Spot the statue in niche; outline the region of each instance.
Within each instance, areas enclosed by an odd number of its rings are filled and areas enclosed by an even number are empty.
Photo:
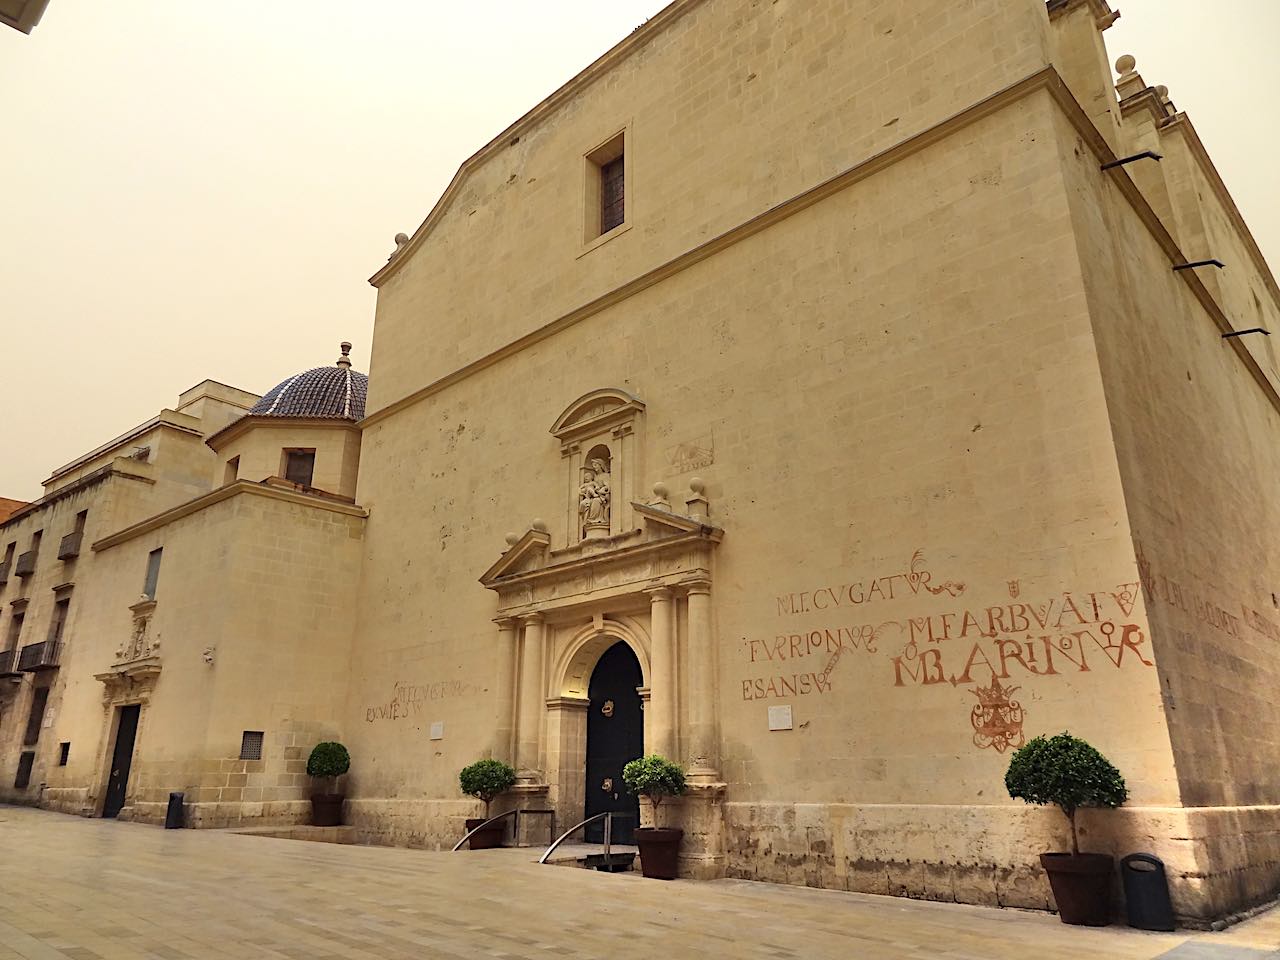
[[[580,486],[580,510],[583,536],[589,536],[591,531],[602,531],[607,533],[610,523],[610,503],[611,493],[609,483],[608,461],[599,457],[589,459],[583,471],[583,481]]]

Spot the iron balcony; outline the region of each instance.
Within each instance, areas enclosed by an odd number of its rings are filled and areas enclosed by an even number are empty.
[[[20,577],[24,577],[29,576],[34,573],[36,561],[36,551],[28,551],[18,556],[13,572]]]
[[[62,644],[52,639],[25,646],[21,649],[18,661],[18,671],[33,672],[57,668],[59,664]]]
[[[59,549],[57,555],[58,559],[63,560],[71,559],[77,557],[80,552],[83,535],[82,531],[76,531],[65,536],[61,539]]]

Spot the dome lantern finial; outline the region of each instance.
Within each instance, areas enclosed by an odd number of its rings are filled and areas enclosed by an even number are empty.
[[[352,365],[349,355],[352,348],[352,343],[343,341],[340,345],[341,353],[340,357],[335,363],[341,367],[350,368]]]

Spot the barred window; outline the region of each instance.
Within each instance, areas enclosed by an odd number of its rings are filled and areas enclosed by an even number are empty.
[[[244,731],[242,735],[242,742],[239,756],[240,760],[261,760],[264,740],[264,731]]]

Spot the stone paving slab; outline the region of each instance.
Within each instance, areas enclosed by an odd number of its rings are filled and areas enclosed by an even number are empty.
[[[1047,914],[915,901],[730,880],[707,883],[646,881],[637,874],[613,874],[537,865],[533,849],[443,853],[310,842],[209,831],[166,831],[152,826],[75,818],[24,808],[0,807],[0,960],[121,960],[210,958],[312,960],[421,960],[425,958],[601,958],[707,957],[830,960],[994,960],[1064,960],[1087,957],[1127,960],[1249,960],[1280,955],[1280,912],[1274,911],[1220,934],[1150,934],[1119,928],[1071,929]]]

